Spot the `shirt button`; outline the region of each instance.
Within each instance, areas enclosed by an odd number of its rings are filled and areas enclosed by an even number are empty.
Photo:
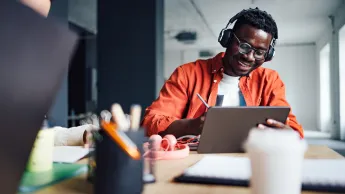
[[[215,71],[217,70],[213,70],[213,73],[217,72]]]
[[[212,81],[215,83],[218,81],[216,80]]]

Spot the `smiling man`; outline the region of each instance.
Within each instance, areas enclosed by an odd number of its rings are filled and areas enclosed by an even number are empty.
[[[257,8],[241,11],[230,20],[226,28],[221,31],[218,42],[225,48],[225,52],[219,53],[215,57],[205,60],[198,60],[182,65],[177,68],[166,82],[160,92],[159,96],[146,110],[142,124],[147,130],[147,135],[158,134],[163,135],[168,134],[172,134],[178,137],[185,135],[199,135],[202,129],[206,108],[197,96],[198,93],[205,99],[210,106],[290,106],[285,97],[285,86],[283,82],[276,71],[262,67],[265,61],[269,61],[273,58],[275,41],[278,37],[278,30],[275,22],[271,15]],[[303,128],[297,121],[295,116],[291,111],[285,124],[269,119],[265,122],[257,126],[261,128],[271,127],[279,129],[291,129],[297,131],[303,139],[304,135]],[[227,29],[228,25],[236,20],[233,29]]]

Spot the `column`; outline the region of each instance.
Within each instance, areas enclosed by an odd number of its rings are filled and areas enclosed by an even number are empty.
[[[51,108],[49,113],[48,114],[52,123],[53,124],[58,126],[67,127],[68,119],[68,83],[67,74],[66,72],[66,77],[64,78],[59,91]],[[52,4],[50,12],[48,17],[53,17],[57,18],[62,22],[68,22],[68,1],[60,0],[56,0],[58,1],[52,1]]]
[[[120,1],[98,0],[98,32],[97,36],[98,62],[98,110],[109,109],[111,104],[116,102],[121,104],[125,112],[128,112],[131,104],[136,103],[141,104],[145,108],[151,104],[156,98],[158,93],[164,82],[163,56],[164,48],[163,44],[164,22],[164,0],[138,1]]]

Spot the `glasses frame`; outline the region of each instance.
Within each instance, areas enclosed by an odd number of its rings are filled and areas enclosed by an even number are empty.
[[[239,50],[239,52],[242,54],[247,54],[251,52],[253,49],[254,53],[254,58],[257,60],[263,60],[265,59],[267,54],[267,50],[259,49],[257,49],[250,45],[249,43],[240,41],[238,37],[237,37],[235,33],[233,33],[234,37],[237,39],[239,46],[238,44]],[[249,48],[248,51],[249,52],[244,52],[242,48],[241,49],[241,45],[245,45]],[[257,58],[255,54],[257,51],[264,52],[263,56],[258,57]],[[241,51],[242,49],[242,53]]]

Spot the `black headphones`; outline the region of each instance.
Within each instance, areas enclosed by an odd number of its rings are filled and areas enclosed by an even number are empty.
[[[242,11],[238,13],[230,19],[225,28],[222,29],[220,33],[218,38],[218,42],[225,48],[227,48],[229,45],[231,41],[233,34],[233,33],[232,29],[228,29],[229,24],[230,25],[236,20],[240,17],[248,12],[253,11],[253,9],[248,9],[250,10],[242,10]],[[266,55],[265,60],[266,61],[271,61],[275,54],[275,50],[274,48],[276,40],[273,36],[270,44],[269,49]]]

